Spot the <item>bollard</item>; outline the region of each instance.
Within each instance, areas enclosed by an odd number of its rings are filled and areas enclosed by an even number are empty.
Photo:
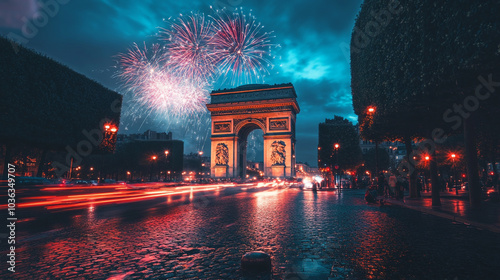
[[[254,252],[249,252],[244,255],[241,260],[241,267],[244,272],[257,273],[271,272],[272,268],[271,260],[270,256],[266,253],[261,251],[252,251]]]

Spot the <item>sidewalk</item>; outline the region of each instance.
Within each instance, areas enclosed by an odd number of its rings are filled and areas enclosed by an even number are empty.
[[[483,201],[480,209],[474,210],[470,208],[468,197],[468,193],[460,191],[458,196],[453,192],[448,192],[446,191],[441,193],[441,206],[433,207],[432,204],[430,192],[422,192],[421,194],[422,198],[412,199],[405,197],[403,201],[391,198],[385,200],[391,204],[400,206],[419,211],[429,214],[448,219],[453,221],[470,225],[483,229],[495,232],[500,233],[500,203],[495,203],[488,201]]]

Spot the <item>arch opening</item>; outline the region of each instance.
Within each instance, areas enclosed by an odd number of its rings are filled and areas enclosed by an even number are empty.
[[[237,173],[240,178],[245,179],[247,174],[247,167],[248,145],[248,141],[249,135],[253,132],[257,130],[261,130],[263,135],[263,129],[257,124],[250,121],[246,124],[241,127],[237,134],[238,138],[238,152],[237,150],[238,158],[238,168]],[[263,137],[262,142],[263,144]]]

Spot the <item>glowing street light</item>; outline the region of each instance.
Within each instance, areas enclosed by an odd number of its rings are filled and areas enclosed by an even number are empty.
[[[428,161],[430,160],[430,157],[429,156],[425,156],[425,160]]]
[[[113,133],[116,133],[118,129],[115,125],[109,124],[105,124],[104,127],[106,132],[110,132],[109,131]]]
[[[166,150],[164,152],[167,157],[169,153],[169,152],[170,151]]]
[[[454,153],[453,152],[450,156],[452,159],[452,165],[453,181],[453,187],[455,187],[455,194],[458,195],[458,187],[455,186],[457,182],[455,181],[457,180],[456,177],[455,158],[458,156]]]
[[[152,160],[156,160],[158,158],[156,156],[152,156],[151,158]]]
[[[198,153],[201,157],[203,155],[203,151],[199,151]]]
[[[335,149],[337,149],[341,146],[337,143],[335,143],[334,146]]]
[[[368,107],[368,113],[372,114],[375,113],[376,110],[375,107],[371,106],[372,107]]]

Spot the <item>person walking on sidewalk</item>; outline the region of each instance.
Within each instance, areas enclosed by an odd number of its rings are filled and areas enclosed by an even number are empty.
[[[394,196],[396,191],[396,187],[397,179],[395,175],[393,173],[389,178],[389,184],[388,182],[389,188],[389,194],[390,196]]]

